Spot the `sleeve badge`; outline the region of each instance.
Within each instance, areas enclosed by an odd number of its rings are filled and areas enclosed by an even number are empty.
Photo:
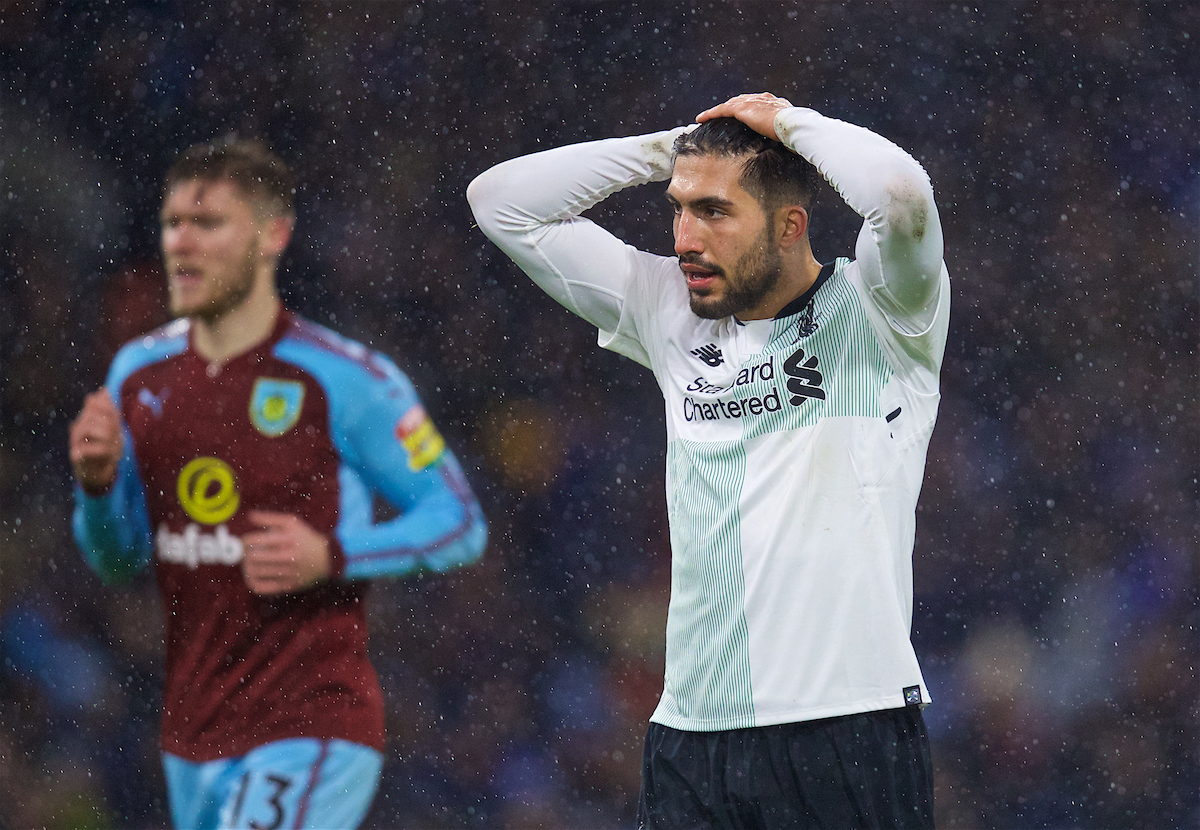
[[[445,449],[445,442],[422,406],[418,404],[408,410],[396,423],[394,433],[407,452],[409,468],[415,472],[425,469],[437,460]]]

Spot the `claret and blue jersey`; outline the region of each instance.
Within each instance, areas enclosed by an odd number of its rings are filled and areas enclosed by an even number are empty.
[[[451,569],[479,558],[486,538],[485,520],[459,466],[423,408],[409,380],[388,359],[284,310],[270,338],[222,366],[211,365],[190,346],[188,321],[178,321],[126,345],[114,360],[106,384],[125,421],[126,440],[117,483],[101,497],[77,491],[74,533],[90,565],[107,581],[120,581],[153,561],[163,601],[167,649],[162,748],[192,761],[237,755],[264,742],[294,737],[338,738],[382,749],[383,700],[368,656],[363,598],[368,579]],[[242,535],[252,529],[247,513],[257,509],[295,514],[331,539],[335,576],[317,588],[280,597],[257,596],[248,590],[241,576]],[[377,496],[400,513],[388,522],[374,520]]]

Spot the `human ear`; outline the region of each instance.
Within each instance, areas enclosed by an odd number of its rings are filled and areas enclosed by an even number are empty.
[[[787,250],[806,237],[809,217],[807,212],[801,205],[789,205],[779,209],[776,214],[776,220],[778,232],[777,237],[779,246]]]
[[[261,233],[261,243],[260,250],[271,256],[280,256],[286,248],[290,241],[294,227],[294,218],[287,216],[274,216],[266,218]]]

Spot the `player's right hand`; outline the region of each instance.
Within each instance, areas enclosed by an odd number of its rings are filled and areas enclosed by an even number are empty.
[[[120,414],[107,390],[103,388],[88,395],[79,414],[70,425],[69,436],[69,457],[76,478],[85,491],[92,494],[100,494],[110,488],[116,479],[118,465],[123,451],[124,439]]]
[[[788,100],[768,93],[736,95],[725,102],[702,112],[695,119],[701,123],[709,120],[722,117],[734,117],[767,138],[778,141],[779,137],[776,132],[774,125],[775,116],[782,110],[793,106]]]

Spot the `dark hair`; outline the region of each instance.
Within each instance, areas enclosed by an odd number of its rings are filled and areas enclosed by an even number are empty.
[[[261,140],[239,138],[232,136],[217,141],[196,144],[185,150],[167,172],[164,179],[163,192],[167,192],[180,183],[193,180],[215,181],[230,180],[248,197],[275,215],[293,215],[296,189],[295,180],[287,165]]]
[[[808,210],[815,199],[822,178],[814,166],[779,142],[765,137],[735,118],[725,117],[707,121],[677,138],[674,147],[674,156],[705,156],[746,157],[739,183],[769,210],[786,204],[800,204]]]

